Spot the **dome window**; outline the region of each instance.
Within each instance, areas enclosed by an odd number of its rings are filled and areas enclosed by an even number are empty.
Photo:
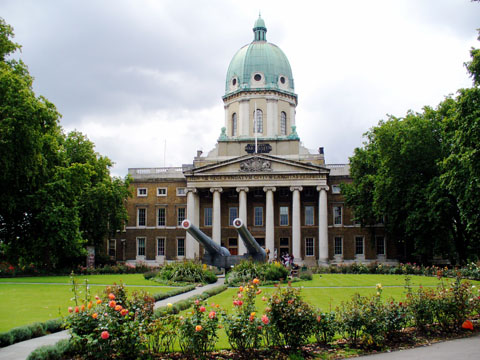
[[[237,114],[235,113],[233,113],[232,118],[232,136],[237,136]]]
[[[233,86],[236,86],[237,82],[237,79],[235,78],[233,78],[232,83]]]
[[[258,109],[257,108],[256,113],[254,111],[254,132],[262,134],[263,132],[263,114],[262,110]]]
[[[283,137],[284,136],[286,135],[287,121],[287,117],[285,112],[283,111],[281,112],[280,123],[280,133]]]
[[[254,80],[257,81],[261,81],[262,77],[260,74],[255,74],[254,76]]]
[[[280,77],[280,82],[283,84],[285,84],[286,80],[285,81],[285,77],[281,76],[283,77]]]

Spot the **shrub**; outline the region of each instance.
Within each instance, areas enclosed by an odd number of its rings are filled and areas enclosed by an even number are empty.
[[[279,342],[279,345],[285,345],[293,349],[297,349],[306,342],[313,331],[315,324],[316,316],[311,306],[302,300],[300,296],[300,290],[289,286],[285,288],[278,286],[268,301],[268,307],[266,311],[270,319],[274,332],[273,337],[275,341]]]
[[[43,326],[46,332],[48,333],[52,333],[57,332],[63,330],[63,320],[59,318],[57,319],[52,319],[47,321],[43,323]]]
[[[23,326],[15,328],[14,328],[10,330],[11,333],[16,342],[19,342],[31,339],[32,337],[32,330],[27,326]]]
[[[244,286],[240,286],[238,291],[233,300],[234,309],[234,313],[225,316],[224,321],[229,343],[233,349],[241,351],[258,348],[260,344],[263,332],[263,326],[268,324],[269,320],[262,320],[257,314],[255,303],[256,296],[262,292],[258,287],[258,278],[248,283]]]
[[[34,350],[27,358],[27,360],[59,360],[64,359],[66,354],[70,353],[72,351],[70,342],[66,339],[61,340],[54,345],[48,345],[40,347]]]
[[[106,287],[106,291],[102,298],[97,297],[95,306],[92,301],[84,303],[82,307],[77,308],[65,319],[66,325],[70,330],[72,346],[77,353],[88,358],[96,358],[100,359],[109,358],[114,354],[116,359],[128,359],[135,358],[146,346],[145,342],[139,337],[140,329],[145,327],[152,320],[154,300],[142,292],[134,292],[129,300],[122,284]]]
[[[330,343],[333,339],[337,325],[335,312],[328,313],[318,313],[316,317],[316,321],[314,324],[314,334],[316,338],[317,342],[321,343],[326,344]]]
[[[184,318],[180,317],[180,324],[178,329],[179,335],[179,344],[183,353],[190,357],[194,355],[197,356],[204,356],[209,351],[213,350],[218,339],[217,333],[218,327],[219,316],[217,308],[206,310],[206,306],[199,300],[194,301],[194,309],[192,315]],[[209,315],[213,312],[213,316]]]
[[[217,276],[204,265],[199,264],[192,261],[185,261],[181,262],[168,264],[162,267],[158,273],[156,279],[159,279],[161,281],[184,282],[189,283],[213,283],[217,281]]]
[[[173,352],[178,338],[178,328],[180,324],[180,318],[171,313],[156,319],[149,323],[144,334],[142,334],[146,337],[147,345],[147,349],[152,353],[158,354],[160,353]]]
[[[0,333],[0,347],[3,347],[8,346],[14,343],[14,339],[13,334],[9,331],[10,332],[6,332]]]
[[[259,279],[263,282],[270,281],[278,281],[282,279],[286,279],[289,275],[289,270],[280,263],[279,262],[269,263],[261,263],[249,261],[243,261],[238,264],[228,273],[226,282],[229,284],[238,286],[248,282],[255,278]]]
[[[312,273],[309,271],[302,271],[300,274],[300,279],[302,280],[309,281],[313,279]]]
[[[30,328],[31,332],[33,338],[38,337],[45,335],[45,330],[43,324],[38,322],[36,322],[29,325],[27,326]]]

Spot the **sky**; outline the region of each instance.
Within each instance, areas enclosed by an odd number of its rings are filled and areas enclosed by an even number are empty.
[[[0,0],[0,16],[14,28],[16,42],[23,46],[18,55],[28,66],[35,79],[33,90],[55,104],[62,117],[60,123],[65,131],[79,130],[95,143],[97,152],[108,157],[115,163],[111,174],[124,177],[129,168],[176,166],[191,163],[198,149],[206,153],[213,149],[224,125],[223,95],[225,91],[225,78],[229,63],[236,51],[253,40],[252,27],[260,11],[266,24],[268,41],[279,46],[289,59],[299,100],[296,115],[297,131],[304,146],[313,150],[324,146],[327,163],[347,163],[355,148],[362,146],[364,133],[390,114],[401,118],[410,110],[420,112],[424,106],[437,106],[446,96],[473,84],[463,64],[470,59],[469,49],[480,46],[477,30],[480,26],[480,4],[466,0],[320,0],[314,1],[201,0]]]

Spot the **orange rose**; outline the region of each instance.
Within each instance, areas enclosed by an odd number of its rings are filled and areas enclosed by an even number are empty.
[[[112,300],[109,302],[109,307],[114,308],[116,306],[116,302]]]
[[[83,312],[85,310],[85,306],[83,303],[81,306],[81,311]]]
[[[101,304],[102,302],[101,298],[100,300],[99,298],[96,302],[97,304]]]
[[[79,308],[77,305],[74,310],[76,314],[77,313],[79,312]]]
[[[90,302],[89,300],[88,306],[87,304],[88,309],[91,309],[93,305],[91,300]]]
[[[198,325],[195,327],[195,331],[198,332],[202,330],[202,326],[200,325]]]
[[[260,280],[256,278],[254,278],[252,282],[254,283],[252,284],[259,284]]]
[[[110,300],[115,300],[115,295],[112,293],[111,292],[108,296]]]
[[[115,308],[116,311],[121,311],[122,310],[122,306],[120,305],[116,305]]]
[[[92,316],[93,319],[97,319],[98,315],[97,313],[93,313]]]

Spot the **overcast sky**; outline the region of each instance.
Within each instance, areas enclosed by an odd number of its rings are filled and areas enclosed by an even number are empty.
[[[15,41],[23,46],[20,55],[35,78],[34,87],[37,95],[43,95],[56,105],[63,117],[60,123],[67,132],[76,129],[87,135],[96,145],[96,150],[114,161],[113,175],[125,176],[128,168],[174,166],[192,162],[197,149],[207,152],[213,148],[224,124],[223,96],[228,65],[236,51],[253,39],[252,28],[260,10],[268,29],[267,40],[279,46],[290,60],[299,101],[296,118],[298,133],[306,148],[313,149],[324,146],[327,163],[346,163],[354,148],[362,145],[362,134],[390,114],[401,117],[410,109],[420,111],[424,105],[436,106],[445,96],[472,84],[462,63],[469,60],[470,47],[480,47],[476,29],[480,27],[480,4],[464,0],[344,0],[316,1],[150,0],[76,0],[0,0],[0,16],[15,28]]]

